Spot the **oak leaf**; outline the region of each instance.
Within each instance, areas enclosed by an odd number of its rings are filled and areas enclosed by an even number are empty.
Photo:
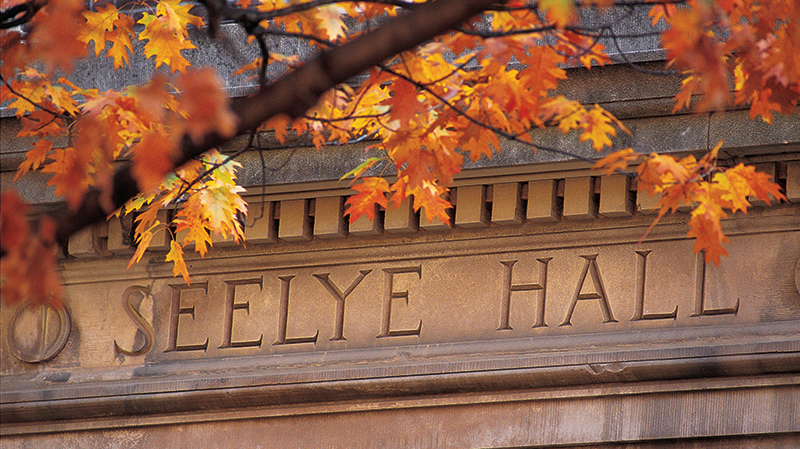
[[[187,284],[190,284],[190,279],[187,267],[185,262],[182,247],[174,240],[170,242],[170,250],[166,256],[166,261],[173,261],[173,276],[181,275]]]
[[[384,208],[388,208],[388,204],[387,195],[390,191],[389,184],[384,178],[378,177],[366,177],[350,187],[358,193],[346,199],[346,210],[345,215],[349,215],[349,219],[350,223],[354,223],[361,215],[365,215],[372,221],[375,217],[375,204],[379,205]]]
[[[142,140],[132,149],[132,159],[133,163],[132,174],[138,183],[140,191],[147,192],[157,187],[168,173],[174,168],[173,156],[177,150],[176,145],[163,128],[157,128],[143,136]]]
[[[237,132],[237,117],[230,109],[229,104],[230,100],[223,88],[222,83],[213,68],[206,68],[201,70],[192,71],[178,78],[177,86],[181,93],[179,103],[179,109],[185,112],[187,119],[185,125],[186,131],[195,143],[200,143],[207,133],[215,132],[224,137],[231,137]]]
[[[51,74],[55,69],[60,68],[70,71],[72,69],[73,61],[84,56],[86,52],[86,44],[79,39],[82,19],[81,14],[84,9],[83,0],[48,0],[45,6],[36,14],[31,22],[31,30],[29,40],[31,57],[43,61],[47,73]]]
[[[577,13],[574,1],[572,0],[539,0],[539,9],[546,12],[547,19],[553,23],[557,28],[562,29],[567,25],[577,19]]]

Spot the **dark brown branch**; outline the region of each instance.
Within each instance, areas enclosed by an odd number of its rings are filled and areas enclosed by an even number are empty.
[[[36,12],[44,6],[45,2],[31,1],[0,11],[0,29],[10,29],[17,26],[25,24],[31,21]]]

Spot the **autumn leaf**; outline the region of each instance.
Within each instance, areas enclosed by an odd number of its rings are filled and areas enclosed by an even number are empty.
[[[45,66],[46,72],[51,74],[55,69],[60,68],[70,71],[73,65],[73,61],[85,55],[86,51],[86,44],[79,39],[82,22],[81,14],[85,7],[81,0],[49,0],[43,8],[35,15],[31,25],[32,29],[29,40],[31,57],[43,61]]]
[[[546,15],[549,20],[556,25],[557,28],[562,29],[568,24],[577,19],[577,13],[573,0],[539,0],[539,9],[546,11]]]
[[[29,171],[38,169],[45,161],[52,148],[52,141],[43,139],[39,139],[34,145],[34,148],[26,153],[25,158],[20,164],[14,179],[14,181]]]
[[[0,60],[2,60],[2,64],[0,64],[0,76],[7,80],[13,79],[16,71],[23,69],[30,59],[29,48],[25,43],[23,34],[17,31],[0,33]]]
[[[172,28],[181,30],[183,36],[188,38],[188,25],[191,25],[199,29],[203,27],[205,23],[202,17],[195,15],[190,12],[193,7],[192,3],[181,3],[181,0],[162,0],[158,2],[157,11],[157,15],[167,17]]]
[[[168,173],[174,168],[172,157],[177,148],[164,129],[158,128],[153,131],[145,134],[141,141],[132,149],[132,158],[133,164],[132,173],[138,184],[141,191],[147,192],[157,187]]]
[[[652,153],[644,162],[637,167],[637,171],[639,176],[639,191],[645,190],[652,195],[661,192],[664,186],[673,183],[683,183],[687,181],[692,177],[692,173],[687,167],[686,163],[681,163],[671,156]]]
[[[61,281],[55,267],[55,223],[47,217],[40,224],[37,233],[32,232],[25,216],[28,207],[14,191],[5,191],[0,196],[0,246],[4,253],[0,269],[0,297],[5,304],[11,304],[28,301],[34,304],[48,303],[56,307],[61,307],[62,290]]]
[[[718,203],[723,206],[730,209],[734,212],[738,210],[745,212],[750,205],[747,199],[748,195],[753,192],[746,179],[740,176],[736,176],[734,171],[729,177],[727,173],[719,172],[713,175],[711,187],[713,194],[718,195],[720,199]]]
[[[187,267],[185,262],[182,247],[174,240],[170,242],[170,250],[166,256],[166,261],[173,261],[173,276],[181,275],[187,284],[190,284],[190,279]]]
[[[166,64],[173,71],[184,73],[190,64],[180,51],[197,48],[190,40],[187,27],[190,23],[198,28],[204,25],[202,18],[188,13],[192,5],[181,5],[179,0],[163,0],[158,2],[155,15],[145,12],[137,23],[146,27],[139,34],[139,40],[146,40],[144,56],[148,58],[155,56],[156,68]]]
[[[630,163],[638,160],[643,156],[639,153],[637,153],[631,148],[628,148],[616,151],[598,160],[593,167],[593,169],[603,171],[607,174],[612,174],[616,172],[624,172]]]
[[[781,191],[781,187],[777,184],[771,181],[770,175],[762,172],[757,172],[753,166],[745,166],[742,162],[734,167],[726,170],[725,175],[732,183],[738,186],[740,191],[746,191],[746,195],[753,195],[760,200],[770,204],[770,196],[778,201],[785,201],[786,198]]]
[[[401,79],[396,79],[393,84],[393,95],[383,103],[391,107],[390,112],[392,119],[397,120],[401,126],[406,127],[417,123],[417,117],[422,115],[425,111],[424,105],[418,101],[418,93],[416,87],[408,81]]]
[[[592,146],[597,152],[606,146],[612,146],[609,136],[616,136],[616,130],[612,125],[615,119],[603,109],[599,107],[596,103],[593,109],[589,110],[582,124],[584,131],[578,139],[582,142],[588,140],[592,140]]]
[[[180,235],[183,230],[187,231],[180,243],[185,246],[191,244],[195,244],[195,250],[202,258],[207,254],[208,247],[212,246],[212,239],[208,231],[198,213],[191,214],[187,213],[176,219],[176,234]]]
[[[127,266],[127,269],[130,269],[133,264],[139,262],[143,256],[146,250],[149,246],[154,236],[154,228],[158,227],[162,223],[156,221],[150,228],[142,232],[138,232],[137,244],[137,248],[130,260]]]
[[[446,210],[453,207],[445,198],[447,191],[444,187],[428,182],[424,182],[423,185],[417,188],[412,188],[409,192],[413,195],[414,201],[414,210],[419,210],[424,207],[426,221],[432,223],[436,217],[445,224],[450,225],[450,217]]]
[[[728,70],[725,63],[724,45],[711,30],[713,13],[706,7],[699,6],[694,9],[676,9],[666,19],[670,27],[662,33],[662,43],[671,64],[685,71],[690,76],[684,81],[681,97],[677,105],[688,105],[692,92],[697,91],[703,94],[696,106],[699,110],[724,108],[728,100]]]
[[[80,40],[86,43],[94,43],[94,49],[96,57],[106,48],[106,33],[114,29],[115,23],[120,17],[118,9],[112,4],[106,4],[106,5],[98,7],[96,11],[84,11],[82,16],[86,19],[81,31]]]
[[[103,5],[88,13],[79,0],[49,0],[26,26],[0,32],[2,54],[0,100],[19,120],[18,136],[33,140],[19,167],[17,177],[36,171],[48,176],[47,184],[74,206],[89,185],[100,189],[99,203],[109,209],[112,168],[122,158],[132,159],[131,173],[139,189],[150,189],[124,206],[125,213],[136,212],[136,252],[131,264],[141,259],[156,232],[181,232],[169,250],[175,273],[189,278],[182,252],[190,243],[204,257],[216,235],[243,240],[242,217],[248,210],[235,176],[237,165],[213,150],[181,167],[172,166],[184,134],[195,145],[213,132],[223,141],[239,131],[223,82],[211,69],[191,70],[187,51],[197,43],[189,27],[204,27],[204,19],[191,13],[194,3],[166,0],[133,8]],[[286,144],[289,133],[322,149],[329,145],[367,141],[387,154],[384,158],[370,158],[346,175],[358,180],[381,159],[398,174],[393,185],[381,178],[365,178],[355,184],[347,204],[351,222],[365,214],[374,219],[376,206],[388,207],[387,195],[396,206],[413,198],[414,209],[424,208],[427,219],[449,220],[447,194],[467,155],[474,162],[500,151],[503,137],[534,149],[535,128],[556,127],[565,134],[573,132],[598,151],[611,145],[618,131],[628,131],[609,111],[555,94],[569,67],[601,65],[611,61],[594,31],[569,25],[579,20],[578,9],[610,7],[612,0],[543,0],[539,2],[512,0],[451,32],[389,58],[362,76],[328,90],[304,117],[273,116],[261,129],[273,129],[277,141]],[[782,1],[756,7],[748,1],[689,2],[684,5],[654,4],[648,17],[667,26],[661,37],[671,65],[684,77],[675,101],[676,110],[697,104],[701,108],[724,108],[730,95],[729,72],[733,69],[733,97],[737,105],[749,105],[751,117],[771,123],[776,112],[795,114],[800,96],[800,32],[794,3]],[[690,236],[697,239],[695,248],[716,262],[724,252],[725,237],[719,224],[727,212],[746,211],[754,197],[765,201],[785,199],[779,187],[764,174],[742,165],[726,169],[716,165],[720,144],[702,158],[639,154],[628,148],[599,160],[595,167],[612,173],[636,164],[639,192],[660,196],[657,220],[683,206],[695,207],[690,220]],[[238,1],[238,5],[265,13],[258,25],[274,37],[302,38],[304,45],[326,47],[329,41],[345,42],[362,32],[348,29],[355,22],[366,29],[411,7],[355,2],[326,5],[290,0]],[[115,70],[128,65],[134,51],[133,36],[143,42],[144,53],[161,73],[147,84],[102,92],[95,86],[77,86],[65,78],[51,79],[53,69],[66,69],[93,44],[95,57],[104,53]],[[267,68],[268,78],[297,69],[299,54],[286,54],[271,42],[265,53],[241,62],[239,73]],[[32,268],[29,257],[47,252],[47,236],[30,234],[30,242],[19,247],[15,276]],[[291,91],[306,108],[316,100],[318,91]],[[170,224],[158,220],[165,207],[172,211]],[[45,74],[30,66],[36,59],[44,63]],[[5,0],[3,10],[23,0]]]
[[[134,34],[133,28],[134,24],[133,19],[127,15],[121,15],[118,19],[114,21],[114,29],[106,33],[106,39],[112,43],[111,47],[107,50],[107,56],[113,59],[115,69],[119,69],[128,64],[129,58],[133,51],[133,44],[130,36]]]
[[[187,119],[184,126],[186,131],[195,143],[199,143],[208,133],[215,132],[224,137],[231,137],[237,132],[237,118],[228,106],[230,101],[224,90],[220,80],[213,68],[207,68],[202,70],[192,71],[178,78],[177,86],[181,93],[179,101],[179,109],[186,112]]]
[[[26,216],[28,208],[27,204],[23,202],[17,193],[11,190],[7,190],[0,194],[0,247],[5,251],[14,252],[19,250],[29,236],[30,231]]]
[[[354,184],[351,188],[359,192],[346,200],[346,210],[345,215],[349,215],[350,223],[354,223],[361,215],[366,215],[370,220],[374,220],[375,210],[375,205],[378,204],[384,208],[388,208],[388,204],[387,195],[390,191],[389,184],[384,178],[376,177],[367,177],[361,179],[360,183]]]
[[[691,213],[691,217],[689,221],[690,230],[686,236],[690,238],[695,238],[695,242],[693,248],[695,253],[705,252],[705,262],[712,262],[716,265],[719,265],[721,256],[727,256],[728,252],[722,245],[722,243],[730,243],[721,228],[720,219],[728,217],[722,209],[714,204],[707,195]]]

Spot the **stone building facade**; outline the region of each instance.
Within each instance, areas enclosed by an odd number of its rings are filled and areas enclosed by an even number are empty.
[[[722,159],[727,163],[747,162],[770,174],[785,188],[788,203],[761,205],[724,221],[730,255],[720,266],[706,265],[687,239],[686,212],[664,218],[642,243],[637,243],[653,219],[655,199],[640,195],[626,176],[601,177],[585,163],[509,145],[493,158],[468,165],[453,188],[453,226],[427,222],[406,205],[348,225],[341,216],[350,189],[339,176],[366,156],[360,147],[278,149],[244,154],[240,176],[247,189],[246,247],[218,241],[205,259],[189,256],[190,285],[175,277],[163,259],[168,241],[154,242],[141,264],[125,269],[131,254],[129,221],[113,219],[72,237],[61,261],[68,311],[4,305],[0,325],[0,447],[282,447],[415,448],[420,447],[791,448],[800,446],[800,117],[777,117],[771,126],[749,119],[747,111],[670,115],[677,80],[638,73],[622,64],[587,71],[573,68],[562,89],[588,103],[599,103],[623,119],[633,136],[621,136],[616,146],[680,154],[705,151],[723,138]],[[2,185],[9,188],[23,149],[12,140],[14,121],[2,118]],[[592,149],[554,130],[542,130],[534,141],[589,156]],[[37,179],[14,186],[29,200],[43,205],[53,198]]]

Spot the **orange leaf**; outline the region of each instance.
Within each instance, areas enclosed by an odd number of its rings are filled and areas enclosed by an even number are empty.
[[[429,223],[433,222],[434,218],[437,218],[447,225],[450,225],[450,218],[446,210],[452,208],[452,204],[444,198],[447,193],[447,189],[439,185],[436,185],[430,182],[425,182],[420,188],[413,188],[408,192],[413,195],[414,201],[414,211],[424,207],[425,217]]]
[[[137,248],[134,254],[127,265],[128,270],[134,263],[138,263],[143,256],[146,250],[149,246],[154,235],[151,230],[147,230],[140,234],[138,239]],[[154,227],[161,223],[158,222],[152,226]]]
[[[764,201],[770,204],[770,195],[779,201],[787,199],[781,192],[781,188],[778,184],[771,182],[771,176],[765,173],[755,171],[755,167],[751,166],[746,166],[741,163],[736,166],[725,171],[726,176],[730,179],[743,182],[747,184],[750,190],[749,194],[754,195],[760,200]]]
[[[588,111],[583,123],[584,128],[583,132],[578,139],[582,142],[588,140],[592,140],[592,146],[597,151],[602,150],[604,146],[611,146],[612,142],[608,136],[616,136],[616,129],[611,125],[615,120],[609,113],[596,104],[595,107]]]
[[[182,248],[176,241],[172,240],[170,243],[170,250],[166,256],[166,261],[173,261],[173,275],[176,276],[181,275],[187,284],[190,284],[190,280],[188,270],[184,258]]]
[[[728,217],[720,208],[708,202],[702,202],[691,212],[691,218],[688,223],[691,229],[686,236],[696,238],[694,246],[694,253],[705,251],[705,262],[714,262],[715,265],[719,265],[721,256],[728,256],[727,251],[722,247],[722,243],[729,243],[728,238],[724,234],[721,228],[720,219]]]
[[[391,118],[400,122],[400,125],[404,127],[409,126],[417,121],[417,116],[423,114],[426,108],[423,104],[419,102],[417,96],[418,94],[416,86],[403,79],[399,78],[394,80],[394,82],[391,87],[393,88],[393,95],[382,103],[391,107],[390,114]]]
[[[604,171],[607,174],[612,174],[617,171],[624,172],[628,167],[629,163],[637,160],[643,156],[639,153],[634,152],[633,148],[627,148],[612,153],[607,156],[602,158],[595,163],[592,169]]]
[[[362,179],[360,183],[354,184],[351,188],[360,192],[348,198],[346,202],[347,209],[344,215],[349,215],[350,223],[354,223],[362,215],[366,215],[372,221],[375,215],[375,205],[377,204],[385,208],[389,207],[386,195],[390,192],[389,184],[384,178],[376,177],[367,177]]]
[[[52,73],[55,68],[62,68],[68,71],[72,69],[73,61],[84,56],[86,51],[86,44],[79,39],[79,34],[83,20],[80,15],[84,8],[82,0],[49,0],[45,5],[35,16],[31,23],[30,48],[33,58],[43,60],[47,73]]]
[[[133,163],[132,172],[134,178],[138,183],[140,191],[147,192],[157,187],[168,173],[174,168],[172,157],[177,148],[163,130],[157,129],[155,131],[145,134],[141,141],[132,149],[132,159]]]
[[[237,132],[237,116],[229,109],[229,99],[223,88],[223,84],[213,68],[203,68],[205,69],[190,72],[180,77],[177,82],[177,86],[181,93],[180,100],[180,109],[186,112],[187,120],[185,125],[186,131],[195,143],[199,144],[206,135],[212,132],[216,132],[223,137],[231,137]]]
[[[35,143],[34,148],[26,153],[25,158],[21,163],[15,176],[14,181],[16,182],[19,177],[29,171],[38,169],[45,161],[49,152],[52,148],[52,141],[41,139]]]
[[[17,251],[29,236],[29,227],[26,215],[28,207],[26,203],[22,201],[14,191],[4,191],[0,196],[0,247],[7,251],[12,252]]]
[[[557,28],[562,29],[571,22],[575,21],[577,18],[577,13],[574,2],[573,0],[539,0],[539,10],[546,10],[546,15],[548,20],[555,24]]]
[[[112,58],[114,62],[114,68],[119,69],[128,63],[130,54],[133,52],[133,44],[130,37],[134,33],[133,29],[134,21],[129,15],[121,15],[114,23],[115,29],[107,33],[107,39],[112,42],[112,46],[107,50],[107,56]]]
[[[80,39],[87,44],[93,41],[94,45],[95,56],[97,56],[105,49],[106,43],[106,33],[114,29],[114,22],[120,17],[118,9],[112,4],[107,4],[97,8],[96,11],[84,11],[83,16],[85,20],[84,26],[81,29]]]

